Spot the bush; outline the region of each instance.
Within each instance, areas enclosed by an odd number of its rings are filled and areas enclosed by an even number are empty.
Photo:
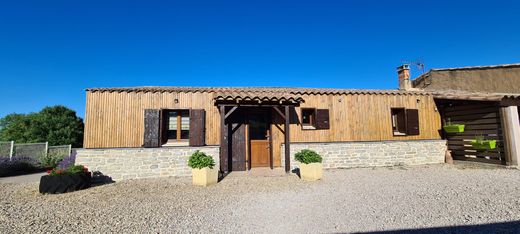
[[[74,153],[73,155],[66,157],[61,161],[58,163],[57,168],[60,169],[65,169],[75,164],[75,161],[76,157]]]
[[[30,173],[38,171],[38,164],[36,161],[31,158],[25,157],[13,157],[11,161],[9,158],[0,158],[0,177],[18,175]]]
[[[322,158],[319,154],[314,151],[307,149],[305,149],[295,154],[295,158],[298,162],[306,164],[315,163],[320,163],[322,162]]]
[[[60,162],[64,159],[64,156],[60,154],[47,154],[49,155],[43,156],[40,159],[40,163],[42,167],[47,168],[55,168],[58,164]]]
[[[190,167],[194,169],[201,169],[207,167],[211,168],[212,170],[215,165],[215,163],[212,157],[205,154],[205,153],[198,150],[192,154],[189,158],[188,164],[189,166]]]

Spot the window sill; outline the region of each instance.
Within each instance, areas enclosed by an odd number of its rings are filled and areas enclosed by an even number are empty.
[[[393,135],[396,136],[406,136],[406,133],[397,132],[393,132]]]
[[[315,130],[316,128],[316,127],[309,125],[302,125],[302,129],[305,130]]]
[[[189,142],[187,141],[169,141],[161,146],[164,146],[162,147],[177,146],[189,146]]]

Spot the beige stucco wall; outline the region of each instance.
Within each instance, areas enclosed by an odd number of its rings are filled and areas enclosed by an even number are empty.
[[[520,93],[520,67],[506,67],[504,68],[490,68],[472,69],[450,70],[433,70],[424,75],[424,80],[420,77],[413,81],[413,87],[429,90],[458,90],[480,92],[516,93]]]

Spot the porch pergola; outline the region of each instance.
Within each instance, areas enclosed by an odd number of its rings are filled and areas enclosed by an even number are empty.
[[[234,92],[218,92],[214,94],[215,105],[218,106],[220,114],[221,132],[220,146],[222,150],[226,146],[228,139],[225,138],[226,134],[226,121],[239,107],[260,108],[270,108],[282,118],[284,122],[284,127],[283,131],[284,137],[284,157],[285,165],[284,165],[286,173],[289,173],[290,169],[290,131],[291,109],[297,106],[304,101],[302,97],[286,92],[247,91],[239,92]],[[227,157],[221,149],[220,158]],[[271,170],[273,167],[273,162],[271,159],[270,164]]]

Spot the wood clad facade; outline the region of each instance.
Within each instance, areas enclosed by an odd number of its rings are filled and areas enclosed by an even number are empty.
[[[361,141],[411,140],[440,139],[441,119],[432,95],[421,93],[396,92],[392,94],[385,93],[377,94],[302,94],[303,102],[290,109],[290,142],[328,142]],[[221,130],[219,109],[214,100],[215,94],[210,91],[178,92],[122,91],[97,91],[88,90],[87,95],[84,143],[84,148],[110,148],[143,147],[145,130],[144,124],[145,110],[150,109],[203,109],[205,114],[205,145],[219,145],[221,138]],[[418,109],[419,130],[418,135],[395,136],[392,129],[391,108]],[[279,167],[281,160],[281,144],[285,141],[283,132],[285,121],[273,110],[272,119],[271,134],[273,165]],[[301,108],[314,108],[328,111],[328,124],[320,119],[320,125],[329,124],[321,127],[326,129],[303,129],[301,123]],[[323,119],[323,113],[318,116]]]

